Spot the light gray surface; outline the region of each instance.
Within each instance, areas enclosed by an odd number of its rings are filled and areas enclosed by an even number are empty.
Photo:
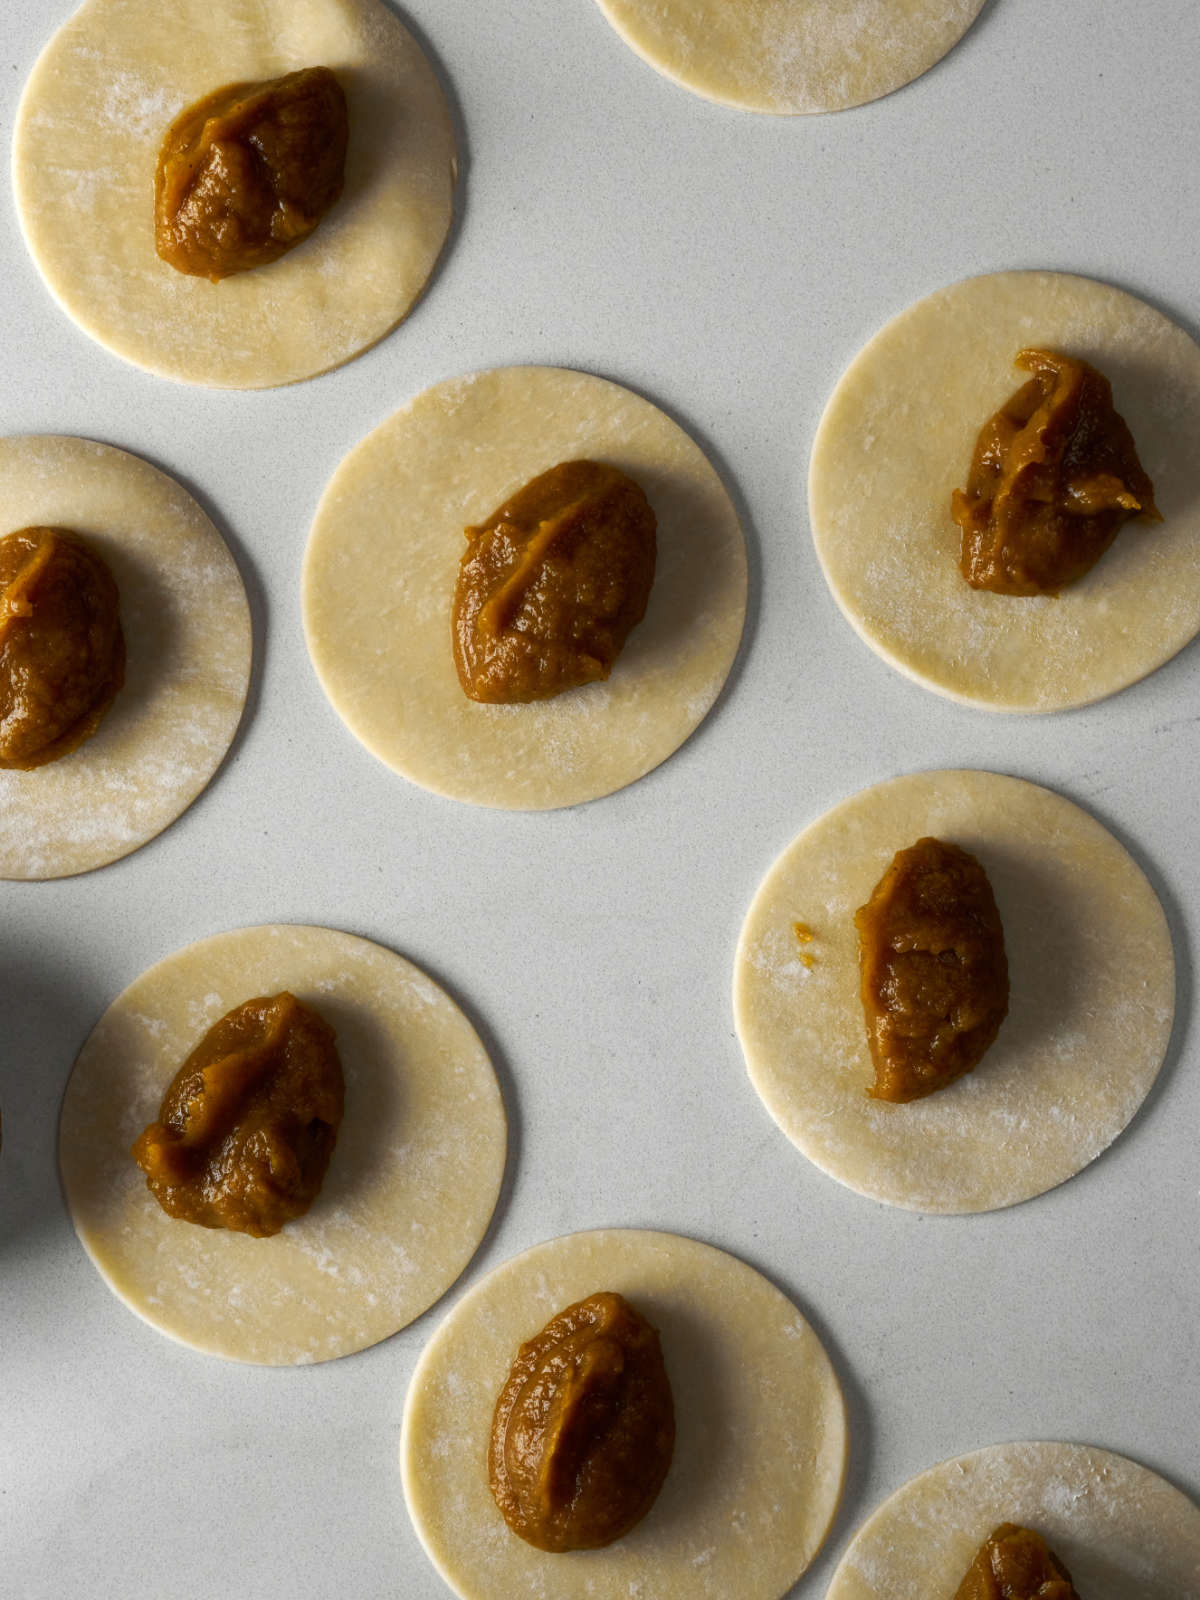
[[[1193,0],[992,0],[965,41],[925,78],[881,103],[832,117],[776,121],[722,110],[672,87],[626,49],[590,0],[415,0],[406,10],[451,85],[466,149],[459,225],[427,297],[400,331],[347,369],[287,391],[246,395],[194,390],[146,377],[95,347],[57,311],[22,247],[7,190],[0,204],[0,432],[78,432],[140,452],[195,490],[230,539],[252,595],[258,646],[251,705],[231,758],[208,793],[163,837],[113,868],[63,883],[0,886],[0,1106],[0,1592],[26,1600],[444,1596],[404,1513],[395,1455],[405,1386],[420,1347],[454,1297],[375,1351],[308,1371],[247,1370],[191,1354],[153,1333],[111,1297],[76,1242],[56,1184],[54,1119],[74,1053],[108,1001],[159,956],[214,930],[271,919],[323,922],[381,940],[423,965],[461,1000],[495,1051],[512,1122],[511,1166],[493,1228],[458,1290],[533,1241],[591,1225],[646,1225],[689,1233],[741,1254],[790,1292],[824,1337],[850,1399],[852,1451],[846,1498],[828,1547],[794,1594],[818,1598],[849,1535],[884,1495],[931,1462],[994,1441],[1030,1436],[1090,1441],[1133,1455],[1200,1497],[1199,1075],[1191,975],[1200,862],[1196,849],[1198,647],[1100,707],[1044,720],[994,718],[939,700],[893,673],[855,638],[824,589],[807,530],[805,483],[811,436],[835,378],[880,323],[933,288],[971,273],[1026,266],[1083,271],[1144,295],[1195,333],[1200,325],[1200,28]],[[680,754],[631,790],[572,812],[525,816],[466,809],[406,786],[357,746],[323,699],[305,654],[299,619],[299,561],[320,490],[345,452],[395,407],[440,377],[505,361],[573,364],[629,384],[665,407],[707,447],[743,513],[752,556],[752,604],[744,650],[718,709]],[[748,1085],[728,999],[734,940],[759,878],[794,832],[846,793],[901,770],[980,765],[1046,782],[1088,807],[1127,843],[1164,898],[1181,973],[1177,1027],[1165,1070],[1145,1109],[1109,1153],[1060,1190],[1000,1215],[926,1220],[863,1201],[811,1168],[776,1129]],[[4,145],[24,78],[69,0],[8,0],[0,61]]]

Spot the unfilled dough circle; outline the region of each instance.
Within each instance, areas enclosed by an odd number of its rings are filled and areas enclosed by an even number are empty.
[[[307,644],[322,685],[338,714],[369,751],[401,775],[438,794],[475,804],[531,810],[571,806],[618,790],[656,767],[687,739],[713,705],[736,655],[744,622],[747,587],[746,552],[737,514],[717,474],[695,442],[657,407],[618,385],[585,373],[555,368],[515,367],[485,371],[436,384],[377,428],[341,464],[320,503],[304,559],[303,608]],[[584,457],[610,462],[640,482],[658,518],[658,562],[647,614],[628,639],[609,679],[533,704],[484,705],[468,700],[457,680],[451,652],[451,610],[467,526],[481,523],[528,480],[562,461]]]
[[[1200,490],[1194,464],[1200,430],[1200,346],[1158,311],[1123,291],[1086,278],[1045,272],[1012,272],[964,280],[913,305],[884,327],[851,364],[828,403],[815,439],[808,489],[815,547],[833,595],[856,631],[885,661],[937,693],[987,710],[1046,713],[1088,704],[1129,686],[1169,660],[1200,631]],[[1026,380],[1013,361],[1023,346],[1045,346],[1088,359],[1112,381],[1115,407],[1128,423],[1165,520],[1160,524],[1128,523],[1091,572],[1055,597],[1014,597],[970,589],[958,567],[960,534],[950,515],[951,491],[964,485],[979,429]]]
[[[1089,1600],[1136,1596],[1136,1600],[1177,1600],[1200,1594],[1200,1509],[1162,1477],[1123,1456],[1091,1446],[1039,1441],[995,1445],[942,1463],[917,1476],[889,1497],[858,1531],[832,1578],[825,1600],[950,1600],[983,1542],[1002,1522],[1011,1521],[1040,1533],[1069,1570],[1076,1589]]]
[[[1174,1011],[1174,960],[1166,918],[1151,885],[1123,847],[1091,816],[1061,796],[1027,782],[982,771],[934,771],[897,778],[852,795],[805,829],[774,863],[750,907],[737,947],[734,988],[735,1019],[752,1083],[783,1132],[820,1169],[862,1195],[925,1214],[978,1212],[1008,1206],[1041,1193],[1079,1172],[1114,1140],[1136,1113],[1159,1071],[1169,1041]],[[868,1097],[874,1079],[861,1000],[855,911],[865,903],[897,852],[930,834],[976,854],[989,876],[1003,924],[1010,977],[1010,1008],[998,1037],[974,1072],[924,1099],[900,1106]],[[812,942],[800,944],[794,923],[808,924]]]
[[[34,525],[58,526],[80,533],[105,558],[118,584],[126,654],[126,681],[95,735],[69,756],[30,771],[0,770],[0,879],[44,880],[86,872],[119,859],[154,838],[186,809],[212,778],[236,733],[243,711],[251,669],[252,641],[248,603],[233,556],[210,520],[180,484],[146,462],[110,446],[63,435],[0,438],[0,536]]]
[[[787,114],[828,112],[849,108],[885,96],[928,71],[959,41],[981,10],[985,0],[737,0],[597,0],[603,13],[629,46],[660,73],[705,98],[748,111]]]
[[[403,957],[366,940],[319,926],[267,925],[220,934],[177,951],[142,974],[107,1008],[77,1058],[64,1098],[59,1138],[60,1167],[74,1229],[113,1293],[154,1328],[195,1349],[232,1360],[277,1366],[319,1362],[354,1353],[396,1333],[433,1304],[463,1271],[488,1227],[506,1163],[506,1121],[499,1088],[485,1049],[467,1019],[446,993]],[[334,1027],[346,1080],[345,1115],[324,1185],[309,1212],[267,1240],[170,1219],[150,1193],[129,1149],[144,1126],[157,1116],[163,1092],[186,1056],[215,1021],[244,1000],[286,990],[313,1007]]]
[[[347,361],[386,335],[405,316],[429,277],[450,227],[456,163],[453,129],[440,84],[418,44],[381,0],[116,0],[87,0],[50,40],[35,66],[17,113],[13,166],[18,215],[35,262],[58,303],[84,331],[115,354],[153,373],[193,383],[232,388],[262,388],[306,379]],[[345,191],[311,238],[276,263],[214,283],[180,273],[158,258],[154,244],[154,174],[167,127],[183,108],[229,82],[267,79],[316,64],[333,68],[347,93],[350,122]]]
[[[721,1251],[677,1234],[616,1230],[579,1233],[537,1245],[494,1271],[459,1302],[425,1349],[410,1383],[402,1424],[401,1461],[405,1496],[418,1536],[442,1577],[463,1600],[628,1600],[777,1600],[809,1565],[827,1534],[839,1502],[846,1458],[845,1408],[833,1367],[811,1327],[782,1293],[748,1265]],[[535,1335],[556,1312],[600,1289],[621,1292],[659,1331],[674,1399],[677,1435],[672,1465],[660,1496],[642,1523],[605,1549],[552,1555],[532,1548],[510,1532],[488,1490],[487,1445],[496,1400],[521,1343]]]

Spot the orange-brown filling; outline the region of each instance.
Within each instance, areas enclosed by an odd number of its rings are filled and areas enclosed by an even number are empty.
[[[1008,1009],[1008,975],[1002,926],[985,870],[974,856],[954,845],[927,836],[897,854],[867,903],[854,914],[860,942],[861,992],[876,1080],[872,1096],[904,1103],[937,1091],[974,1068],[994,1040]]]
[[[961,529],[960,568],[970,586],[1014,596],[1053,594],[1090,571],[1130,517],[1159,521],[1152,484],[1141,466],[1129,428],[1114,408],[1110,381],[1087,362],[1043,349],[1024,349],[1015,363],[1035,375],[982,427],[971,463],[966,491],[954,490],[951,513]]]
[[[56,527],[30,527],[0,538],[0,768],[32,769],[70,753],[94,733],[124,683],[125,651],[116,584],[105,561],[78,536]]]
[[[342,193],[348,134],[347,105],[342,87],[330,69],[317,66],[264,82],[241,82],[222,87],[185,109],[168,128],[158,160],[155,191],[155,233],[158,256],[180,272],[216,280],[274,262],[309,236]]]
[[[1080,1600],[1067,1570],[1050,1549],[1040,1534],[1012,1523],[1004,1523],[995,1529],[981,1547],[959,1587],[953,1600]]]
[[[559,1312],[534,1339],[522,1345],[497,1403],[489,1445],[488,1468],[491,1491],[509,1527],[530,1545],[553,1552],[601,1547],[621,1537],[646,1515],[658,1494],[671,1463],[675,1435],[673,1402],[657,1332],[619,1293],[599,1292]]]
[[[453,608],[452,637],[455,665],[464,693],[478,702],[505,703],[541,700],[608,676],[631,630],[644,616],[655,571],[657,519],[638,484],[614,467],[581,459],[560,464],[527,483],[480,526],[467,528],[468,547],[461,563]]]

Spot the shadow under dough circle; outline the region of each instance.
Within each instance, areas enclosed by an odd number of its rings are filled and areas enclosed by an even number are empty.
[[[983,1542],[1001,1524],[1009,1520],[1039,1532],[1068,1569],[1081,1596],[1136,1596],[1138,1600],[1176,1600],[1200,1593],[1200,1508],[1160,1476],[1127,1458],[1099,1448],[1069,1443],[1031,1441],[994,1445],[936,1465],[909,1481],[879,1506],[854,1537],[833,1576],[824,1600],[920,1600],[953,1595]]]
[[[632,1595],[678,1600],[778,1600],[809,1565],[829,1531],[840,1497],[846,1458],[846,1424],[841,1391],[825,1350],[797,1308],[760,1273],[723,1251],[681,1236],[650,1231],[609,1230],[572,1234],[536,1246],[499,1267],[461,1299],[425,1348],[411,1380],[402,1423],[401,1462],[406,1501],[421,1542],[440,1574],[462,1600],[496,1600],[497,1596],[553,1595],[556,1600],[623,1600]],[[520,1344],[534,1336],[556,1312],[598,1290],[618,1291],[658,1330],[673,1394],[677,1431],[673,1460],[662,1491],[646,1516],[625,1537],[602,1549],[552,1554],[531,1547],[509,1530],[488,1488],[487,1449],[494,1409]]]
[[[1049,712],[1090,704],[1141,680],[1176,654],[1200,631],[1200,495],[1195,468],[1196,440],[1200,435],[1200,347],[1170,319],[1130,294],[1091,279],[1047,272],[1014,272],[967,279],[921,300],[887,324],[849,365],[827,405],[814,442],[808,487],[815,548],[836,601],[861,638],[889,664],[939,694],[980,708],[1008,712]],[[1017,597],[971,589],[958,569],[960,534],[950,514],[951,491],[964,485],[980,428],[1027,379],[1013,362],[1023,347],[1042,346],[1087,359],[1112,381],[1115,407],[1128,423],[1165,521],[1155,525],[1131,520],[1091,571],[1055,596]]]
[[[417,43],[382,0],[174,0],[166,6],[146,0],[87,0],[52,38],[33,69],[16,116],[13,167],[18,216],[34,261],[59,305],[92,339],[141,368],[181,381],[227,388],[262,388],[299,381],[345,363],[389,333],[406,315],[431,274],[450,227],[456,166],[453,126],[437,76]],[[224,84],[268,79],[315,64],[333,68],[347,95],[350,125],[344,193],[310,238],[277,262],[214,283],[178,272],[157,256],[154,241],[154,176],[166,128],[183,109]]]
[[[323,689],[343,721],[371,753],[404,777],[436,793],[473,804],[534,811],[574,805],[623,788],[660,764],[688,738],[715,702],[737,653],[747,605],[746,548],[736,512],[712,465],[688,434],[652,404],[615,383],[585,373],[541,366],[486,370],[437,384],[379,426],[342,462],[320,502],[303,562],[303,616],[308,648]],[[468,700],[457,679],[451,651],[451,610],[467,525],[478,525],[530,479],[562,461],[583,457],[612,463],[639,482],[658,518],[658,564],[646,616],[630,635],[609,679],[530,704],[489,705]]]
[[[217,529],[182,485],[145,461],[108,445],[67,436],[19,436],[0,440],[0,537],[28,526],[56,526],[79,533],[104,558],[117,582],[126,647],[126,682],[93,736],[60,760],[29,771],[0,770],[0,879],[43,880],[87,872],[121,858],[152,839],[179,817],[209,782],[227,752],[241,720],[250,677],[252,642],[249,608],[237,566]]]
[[[829,1176],[871,1199],[925,1213],[969,1213],[1001,1208],[1030,1198],[1072,1177],[1110,1145],[1135,1115],[1158,1074],[1169,1041],[1174,1013],[1174,960],[1167,921],[1154,891],[1130,855],[1099,822],[1065,798],[1025,781],[980,771],[934,771],[900,777],[860,791],[804,829],[769,870],[746,916],[735,957],[734,1017],[752,1083],[777,1124],[802,1153]],[[1010,1009],[996,1040],[973,1072],[923,1099],[896,1105],[867,1095],[874,1078],[861,999],[855,911],[865,904],[897,852],[930,834],[976,854],[989,876],[1003,925],[1010,977]],[[799,942],[796,922],[811,929],[811,941]]]
[[[659,73],[698,95],[746,111],[785,114],[821,113],[847,109],[885,96],[928,71],[960,40],[980,12],[985,0],[741,0],[733,6],[726,0],[597,0],[602,12],[626,43]]]
[[[417,968],[386,947],[329,928],[268,924],[216,935],[172,954],[143,973],[109,1007],[80,1051],[65,1092],[59,1135],[60,1167],[72,1222],[93,1263],[114,1293],[150,1325],[191,1348],[233,1360],[277,1366],[319,1362],[354,1353],[396,1333],[438,1300],[467,1266],[491,1219],[504,1171],[507,1121],[494,1071],[476,1032],[450,997]],[[322,1188],[308,1213],[267,1239],[185,1223],[165,1214],[129,1151],[142,1128],[156,1117],[166,1085],[208,1028],[236,1004],[287,989],[334,1026],[346,1081],[345,1116]]]

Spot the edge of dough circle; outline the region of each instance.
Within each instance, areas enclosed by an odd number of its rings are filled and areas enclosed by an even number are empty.
[[[21,228],[36,265],[61,309],[99,344],[140,368],[181,381],[226,388],[262,388],[302,381],[345,363],[390,333],[413,307],[433,269],[450,229],[457,165],[453,129],[440,83],[415,39],[381,0],[174,0],[166,6],[146,0],[87,0],[50,40],[33,68],[17,112],[13,150],[14,189]],[[159,259],[154,248],[154,174],[161,141],[177,113],[209,92],[235,81],[264,80],[315,64],[333,68],[347,93],[351,128],[344,193],[310,238],[279,261],[214,283],[180,273]]]
[[[140,974],[108,1007],[79,1052],[64,1094],[59,1130],[59,1167],[75,1232],[112,1293],[152,1327],[192,1349],[236,1361],[273,1366],[319,1363],[367,1348],[405,1327],[441,1297],[464,1271],[487,1229],[499,1194],[506,1158],[506,1118],[499,1085],[483,1044],[456,1002],[421,970],[393,951],[366,939],[324,927],[278,924],[220,933],[175,952]],[[309,1212],[267,1239],[181,1222],[161,1210],[129,1150],[142,1128],[157,1116],[163,1094],[184,1059],[214,1023],[244,1000],[287,990],[316,1009],[334,1027],[346,1081],[345,1114],[324,1183]]]
[[[69,756],[30,771],[0,770],[0,879],[42,881],[96,870],[133,852],[178,820],[215,775],[236,735],[244,711],[253,647],[249,607],[236,562],[218,530],[182,484],[141,458],[105,444],[69,435],[0,437],[0,536],[37,524],[71,529],[83,536],[107,562],[118,584],[126,646],[126,680],[95,734]]]
[[[426,1346],[413,1373],[404,1407],[400,1448],[403,1489],[412,1521],[426,1553],[449,1587],[464,1600],[540,1595],[560,1600],[730,1600],[778,1600],[808,1567],[828,1534],[840,1500],[846,1461],[846,1423],[843,1397],[832,1364],[811,1326],[784,1294],[753,1268],[722,1250],[676,1234],[637,1230],[604,1230],[567,1235],[535,1246],[495,1269],[459,1301]],[[492,1497],[487,1476],[487,1444],[496,1402],[521,1343],[533,1337],[556,1312],[601,1289],[621,1293],[658,1329],[673,1394],[677,1432],[673,1460],[661,1493],[648,1513],[626,1536],[601,1549],[551,1554],[533,1548],[508,1529]]]
[[[1129,1458],[1097,1447],[1054,1441],[1024,1441],[994,1445],[942,1462],[911,1479],[884,1501],[857,1531],[833,1575],[824,1600],[923,1600],[952,1595],[985,1539],[1004,1521],[1037,1530],[1068,1569],[1082,1596],[1136,1595],[1138,1600],[1180,1600],[1200,1593],[1200,1508],[1164,1478]]]
[[[1174,1016],[1175,970],[1169,925],[1153,888],[1125,848],[1093,817],[1065,797],[1026,781],[981,771],[928,771],[892,779],[848,797],[804,829],[771,866],[746,915],[735,957],[733,1014],[751,1082],[781,1131],[821,1171],[867,1198],[931,1215],[996,1210],[1032,1198],[1079,1173],[1123,1132],[1151,1089],[1168,1048]],[[858,941],[853,919],[899,851],[929,834],[956,844],[977,856],[989,877],[1003,924],[1010,979],[1010,1008],[997,1038],[974,1071],[932,1095],[903,1105],[870,1098],[874,1078],[861,999]]]
[[[368,435],[342,462],[320,501],[304,556],[302,592],[305,639],[322,688],[343,722],[370,752],[402,776],[435,793],[467,803],[522,810],[554,809],[596,799],[632,783],[667,759],[701,723],[719,694],[739,648],[747,604],[747,557],[738,515],[717,473],[695,441],[657,407],[617,383],[568,368],[521,366],[486,370],[441,382],[425,391]],[[457,680],[451,649],[451,610],[467,525],[478,525],[528,480],[560,462],[583,457],[611,462],[640,483],[659,520],[657,569],[646,615],[630,636],[608,679],[532,704],[484,705],[468,699]]]
[[[812,114],[848,109],[886,96],[927,72],[962,38],[983,8],[982,0],[832,0],[653,0],[597,0],[602,13],[628,46],[657,72],[699,96],[744,111],[780,114]]]
[[[1200,501],[1195,492],[1195,441],[1200,435],[1200,345],[1154,307],[1108,284],[1068,274],[1022,270],[957,281],[919,301],[885,324],[840,377],[813,440],[808,500],[814,543],[829,589],[854,630],[884,661],[929,690],[966,704],[997,712],[1045,713],[1085,706],[1132,685],[1167,662],[1200,632]],[[1112,381],[1115,408],[1128,423],[1164,520],[1152,525],[1130,520],[1091,571],[1055,596],[1015,597],[971,589],[958,568],[960,537],[950,513],[951,493],[964,485],[979,430],[1026,379],[1013,360],[1027,346],[1052,348],[1087,359]]]

